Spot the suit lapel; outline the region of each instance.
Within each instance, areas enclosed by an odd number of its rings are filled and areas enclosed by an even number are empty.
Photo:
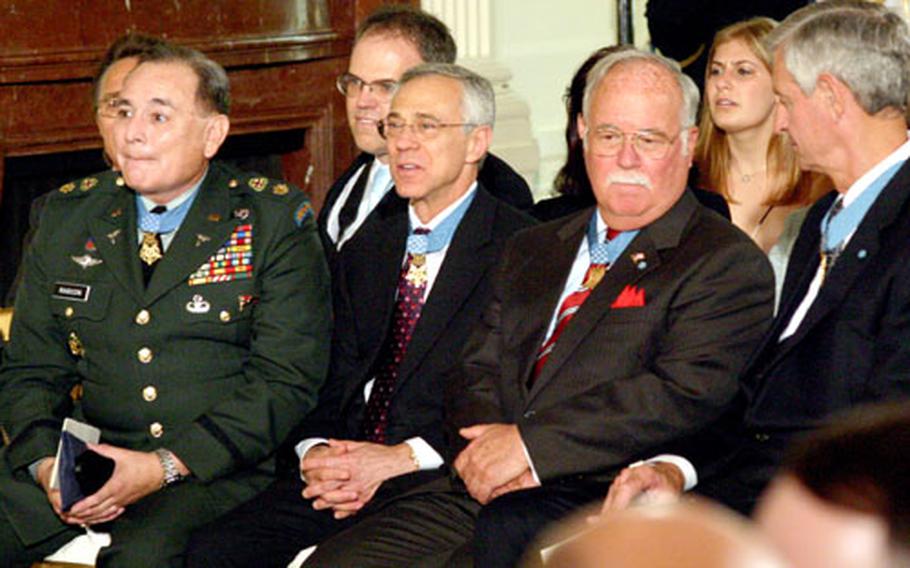
[[[231,200],[227,184],[223,182],[215,169],[211,168],[193,204],[162,259],[156,267],[145,293],[145,302],[150,305],[173,288],[183,282],[215,253],[227,240],[233,231],[242,221],[232,217],[230,209]],[[254,229],[253,234],[254,252],[256,235]]]
[[[459,311],[489,267],[491,260],[484,252],[485,246],[491,239],[495,208],[492,198],[479,186],[474,200],[461,222],[453,238],[433,287],[428,296],[399,372],[396,390],[419,365],[443,333],[451,320]]]
[[[395,304],[398,282],[408,231],[408,218],[406,201],[399,198],[382,202],[355,237],[356,241],[349,242],[339,257],[339,270],[352,275],[349,281],[371,285],[348,288],[342,292],[352,295],[353,312],[358,315],[356,325],[358,329],[358,336],[365,334],[369,335],[379,330],[383,337],[389,332]],[[360,396],[364,383],[373,378],[373,367],[363,369],[366,374],[355,381],[349,381],[344,387],[343,405],[347,405],[354,396]],[[381,340],[373,353],[366,354],[370,362],[375,363],[385,343]]]
[[[109,205],[100,216],[90,220],[89,231],[100,255],[104,259],[107,268],[121,285],[126,290],[133,296],[137,303],[141,303],[144,290],[138,256],[138,246],[136,220],[135,197],[131,191],[121,188],[110,201]]]
[[[906,161],[866,214],[820,289],[816,298],[794,334],[778,348],[776,360],[783,356],[796,345],[831,312],[839,308],[856,281],[864,271],[870,259],[874,258],[881,250],[880,238],[882,231],[894,222],[899,214],[904,210],[904,203],[910,193],[910,161]],[[803,276],[810,282],[818,268],[819,225],[814,221],[806,230],[815,231],[814,238],[809,241],[815,244],[813,253],[816,258],[813,263],[807,259],[806,264],[815,268],[810,275]],[[805,295],[804,293],[790,299],[789,311],[786,321],[781,321],[780,325],[786,326]],[[776,325],[777,337],[783,329]],[[776,336],[768,339],[776,341]]]
[[[517,375],[517,392],[525,392],[527,379],[532,371],[539,348],[546,339],[545,335],[576,257],[581,241],[585,237],[587,224],[596,209],[589,208],[572,217],[556,231],[556,242],[552,241],[551,233],[543,233],[543,240],[535,250],[533,260],[521,274],[516,275],[511,296],[521,302],[516,314],[517,318],[513,336],[503,338],[514,345],[517,352],[529,354],[522,363]]]
[[[529,394],[529,402],[554,377],[565,363],[570,360],[573,353],[587,338],[595,326],[602,323],[609,326],[609,320],[613,312],[611,305],[627,286],[635,286],[643,277],[659,267],[661,263],[655,246],[649,235],[644,232],[637,236],[605,275],[602,281],[592,292],[560,336],[540,374],[537,378]],[[645,269],[639,269],[632,257],[639,258],[642,253],[647,261]]]
[[[363,165],[373,159],[372,154],[360,153],[348,168],[332,185],[326,195],[319,213],[317,220],[318,224],[323,230],[327,230],[328,219],[328,215],[332,207],[338,199],[348,181]]]
[[[573,353],[589,336],[596,325],[609,325],[613,310],[611,306],[626,286],[634,286],[645,276],[656,270],[661,264],[659,250],[673,248],[678,245],[684,231],[698,210],[698,202],[690,192],[686,191],[678,201],[664,216],[645,227],[627,247],[577,312],[558,340],[547,361],[529,392],[527,402],[531,402],[558,373],[563,365],[570,360]],[[523,378],[530,376],[530,365],[526,373]],[[533,359],[537,360],[535,351]]]

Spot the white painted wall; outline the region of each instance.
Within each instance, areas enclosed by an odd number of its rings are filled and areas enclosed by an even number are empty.
[[[530,105],[532,131],[540,150],[540,165],[536,180],[530,180],[538,196],[549,194],[553,178],[565,159],[564,129],[566,119],[562,96],[576,69],[591,52],[605,45],[615,44],[617,36],[616,0],[492,0],[491,57],[513,72],[511,88]],[[645,0],[635,0],[633,11],[636,17],[636,44],[647,44],[648,39],[643,19]]]

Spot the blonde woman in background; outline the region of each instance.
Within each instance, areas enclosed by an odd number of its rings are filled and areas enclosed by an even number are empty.
[[[761,41],[778,24],[769,18],[760,17],[737,23],[722,29],[716,34],[708,59],[699,134],[695,156],[700,186],[719,192],[728,202],[733,223],[745,232],[768,254],[775,271],[778,300],[786,270],[787,258],[809,205],[831,188],[830,182],[815,175],[800,172],[796,157],[787,135],[774,132],[776,100],[773,92],[770,71],[771,60]]]

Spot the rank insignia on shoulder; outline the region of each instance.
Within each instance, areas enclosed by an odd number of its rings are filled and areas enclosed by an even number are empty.
[[[287,184],[281,183],[275,185],[272,190],[274,195],[281,196],[288,194],[289,188]]]
[[[88,191],[95,187],[98,183],[97,178],[92,177],[83,179],[80,185],[80,191]]]
[[[123,213],[123,211],[121,208],[117,208],[113,210],[112,210],[110,214],[111,219],[112,218],[116,218],[120,217]]]
[[[297,226],[301,227],[308,218],[313,216],[313,209],[311,203],[308,201],[304,201],[298,208],[294,215],[294,221]]]
[[[268,185],[268,179],[264,177],[254,177],[249,180],[248,184],[254,191],[259,192],[263,191]]]
[[[70,182],[63,185],[58,189],[62,193],[67,194],[71,192],[76,188],[76,184],[72,182]]]

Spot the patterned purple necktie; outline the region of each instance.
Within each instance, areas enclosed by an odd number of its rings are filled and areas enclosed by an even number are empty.
[[[425,252],[409,252],[399,277],[397,297],[391,333],[387,338],[380,359],[372,389],[361,426],[361,433],[364,439],[377,443],[385,443],[390,403],[400,367],[423,307],[427,281]],[[423,228],[418,228],[414,230],[414,235],[426,235],[430,230]]]

